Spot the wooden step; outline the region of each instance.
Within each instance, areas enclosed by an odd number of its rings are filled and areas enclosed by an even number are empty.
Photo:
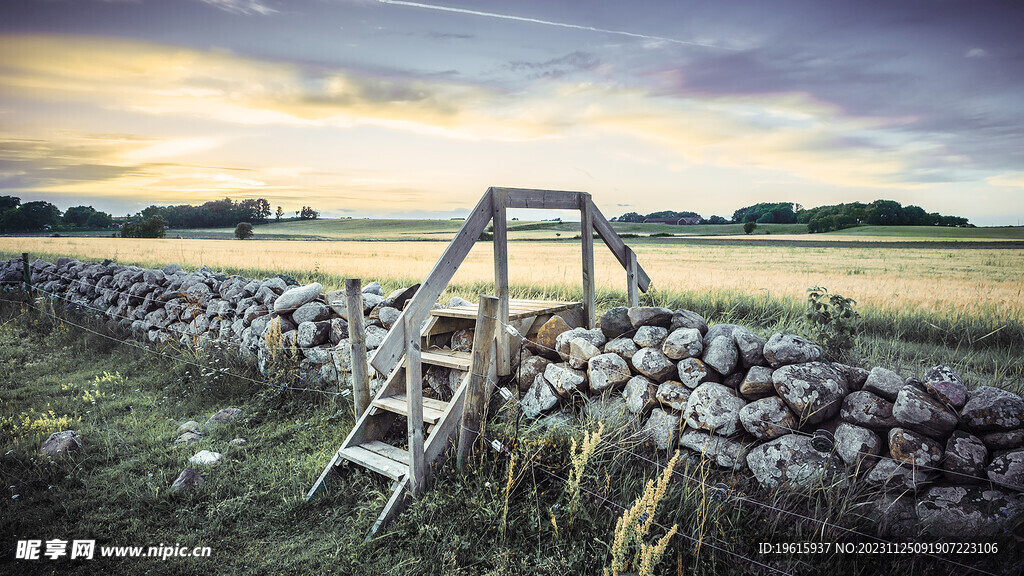
[[[447,402],[431,398],[422,398],[423,410],[423,421],[433,426],[441,418],[448,406]],[[389,397],[375,399],[371,404],[374,407],[402,415],[407,415],[407,397],[403,394]]]
[[[366,445],[354,445],[339,450],[338,455],[347,460],[395,480],[400,480],[408,475],[408,464],[396,461],[373,450],[367,449]],[[383,444],[378,441],[370,444]],[[398,451],[398,448],[388,447]]]
[[[581,307],[583,303],[575,302],[550,300],[535,300],[509,299],[509,319],[511,320],[556,313],[573,308]],[[475,319],[478,314],[478,304],[441,309],[434,309],[429,312],[432,316],[471,319]]]
[[[463,370],[469,370],[471,365],[471,353],[439,348],[434,347],[421,351],[421,363]]]

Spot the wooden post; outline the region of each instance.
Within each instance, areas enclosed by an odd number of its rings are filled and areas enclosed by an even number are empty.
[[[495,316],[498,309],[498,298],[480,295],[479,306],[473,345],[472,359],[462,416],[462,427],[459,433],[459,440],[457,456],[457,467],[460,472],[464,472],[466,461],[478,439],[484,426],[484,413],[487,401],[487,372],[490,363],[495,324]]]
[[[626,247],[627,267],[626,265],[627,291],[627,305],[630,307],[635,307],[639,305],[639,299],[637,277],[637,260],[636,255],[631,248]]]
[[[495,295],[498,299],[498,308],[497,317],[499,321],[496,334],[497,357],[496,362],[498,376],[508,376],[511,372],[509,335],[504,328],[509,323],[509,300],[506,209],[507,191],[503,190],[495,190],[492,197],[493,203],[493,238],[495,281]]]
[[[24,298],[26,303],[31,303],[31,295],[32,285],[30,268],[28,262],[28,252],[22,253],[24,285]]]
[[[594,274],[593,217],[590,194],[580,194],[581,231],[582,249],[583,310],[588,330],[595,327],[595,283]]]
[[[352,389],[354,402],[355,416],[357,420],[369,406],[370,402],[369,389],[369,384],[363,313],[363,302],[361,288],[361,280],[357,278],[346,279],[346,288],[348,319],[348,326],[352,375]]]
[[[412,318],[407,315],[403,326],[406,348],[406,389],[408,436],[408,451],[410,455],[409,469],[410,491],[417,499],[424,491],[425,478],[423,421],[422,376],[420,333],[419,328]]]

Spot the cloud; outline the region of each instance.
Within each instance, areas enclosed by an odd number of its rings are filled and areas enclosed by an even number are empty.
[[[965,54],[965,58],[979,58],[983,57],[987,55],[987,53],[984,49],[980,48],[973,48],[968,50]]]
[[[591,53],[580,51],[575,51],[560,57],[541,62],[515,61],[509,62],[508,67],[515,72],[524,72],[530,79],[543,78],[561,78],[573,72],[595,70],[601,63],[600,59]]]
[[[1024,189],[1024,172],[1018,172],[1014,173],[1007,173],[1001,174],[987,178],[986,181],[989,185],[1001,187],[1014,187]]]
[[[243,15],[267,15],[277,13],[277,10],[270,8],[258,0],[200,0],[205,3],[227,12]]]

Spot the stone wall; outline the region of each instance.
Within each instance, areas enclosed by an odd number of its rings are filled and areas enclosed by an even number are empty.
[[[916,494],[916,498],[879,498],[889,511],[900,505],[916,522],[939,533],[957,535],[995,529],[1024,509],[1024,398],[989,385],[970,388],[951,367],[939,364],[920,375],[901,375],[884,367],[862,368],[826,361],[820,347],[796,335],[776,333],[765,339],[749,328],[730,324],[710,325],[693,311],[638,307],[611,309],[601,317],[597,329],[571,328],[561,316],[553,316],[526,345],[529,351],[516,370],[525,416],[538,419],[575,399],[612,400],[634,417],[636,425],[662,450],[680,448],[703,456],[724,469],[753,476],[764,488],[841,486],[858,481],[891,494]],[[264,371],[270,355],[266,335],[278,327],[285,347],[300,350],[299,373],[320,386],[338,385],[350,370],[344,293],[323,293],[321,284],[298,285],[288,277],[253,279],[216,273],[208,268],[186,273],[177,264],[154,269],[60,258],[54,263],[37,260],[31,263],[32,282],[44,295],[99,312],[149,342],[197,345],[215,341],[232,342]],[[367,348],[376,349],[417,286],[399,289],[386,295],[375,281],[363,289]],[[432,366],[425,374],[429,394],[445,397],[459,384],[459,373]],[[22,280],[22,262],[0,260],[0,280],[11,286]],[[443,344],[464,349],[473,339],[465,330]]]

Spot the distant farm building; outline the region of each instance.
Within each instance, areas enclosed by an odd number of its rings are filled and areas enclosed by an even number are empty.
[[[700,223],[700,217],[682,217],[680,218],[650,218],[644,219],[643,223],[665,224],[674,225],[696,225]]]

